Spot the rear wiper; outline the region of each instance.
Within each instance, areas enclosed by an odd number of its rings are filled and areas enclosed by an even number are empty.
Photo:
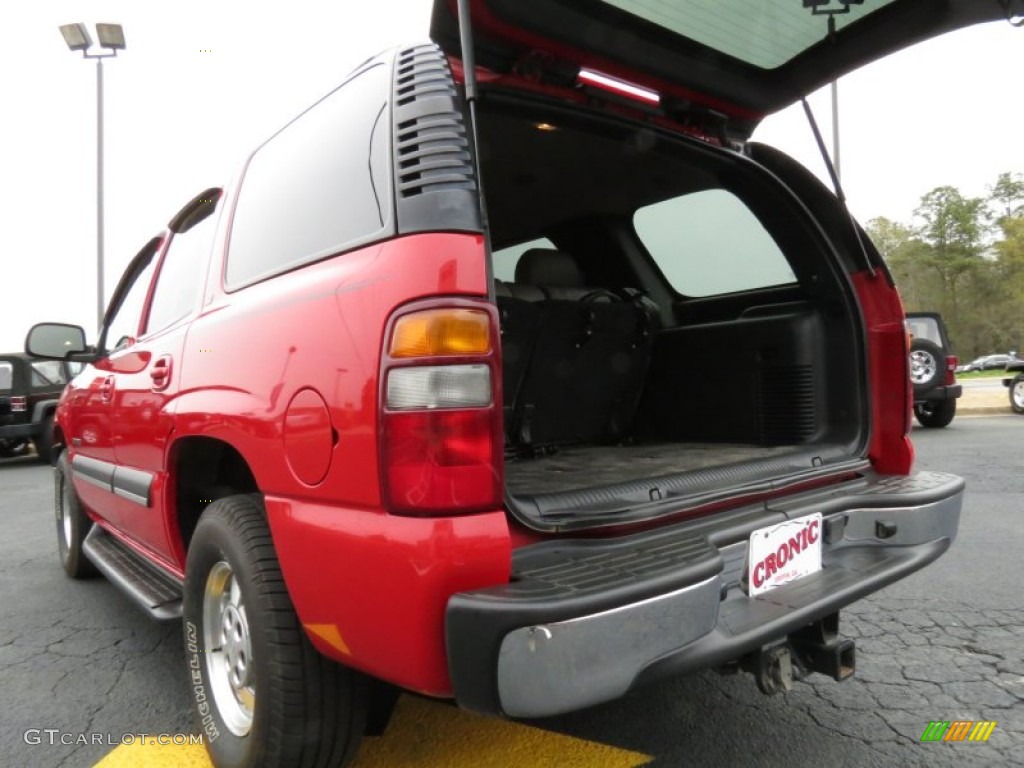
[[[865,264],[870,275],[874,277],[876,272],[859,227],[848,206],[845,194],[842,188],[839,176],[827,149],[812,110],[805,96],[801,100],[802,105],[821,155],[833,184],[836,196],[848,218]]]

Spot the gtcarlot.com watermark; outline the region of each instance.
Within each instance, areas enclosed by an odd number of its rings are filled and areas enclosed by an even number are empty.
[[[178,746],[201,745],[205,742],[202,734],[166,733],[128,733],[119,735],[108,733],[92,733],[64,731],[57,729],[45,729],[31,728],[22,733],[24,742],[29,745],[54,745],[77,746],[97,745],[116,746],[137,744],[150,745],[173,745]]]

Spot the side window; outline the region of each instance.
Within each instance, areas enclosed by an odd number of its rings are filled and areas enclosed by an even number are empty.
[[[106,348],[111,351],[116,351],[134,343],[138,335],[142,312],[157,260],[153,258],[148,265],[137,277],[117,312],[109,322],[106,338]]]
[[[207,264],[216,232],[217,216],[215,211],[185,231],[173,235],[166,253],[162,259],[146,325],[146,334],[162,330],[189,314],[196,305],[200,293],[203,289]]]
[[[234,215],[225,278],[228,288],[233,289],[365,243],[382,234],[390,219],[389,159],[389,125],[386,100],[389,93],[388,68],[380,64],[359,74],[295,119],[256,151],[245,170]]]
[[[507,282],[514,282],[515,269],[519,259],[526,251],[535,248],[555,248],[555,244],[546,238],[537,239],[500,249],[492,252],[493,278]]]
[[[67,381],[64,365],[61,361],[35,361],[30,364],[31,372],[31,386],[34,388],[53,388],[63,386]]]
[[[12,390],[13,386],[13,366],[10,362],[0,361],[0,392]]]
[[[787,260],[772,237],[748,207],[732,193],[722,189],[709,189],[681,196],[643,207],[636,211],[633,221],[636,232],[670,284],[679,294],[695,297],[704,297],[793,283],[796,279]]]

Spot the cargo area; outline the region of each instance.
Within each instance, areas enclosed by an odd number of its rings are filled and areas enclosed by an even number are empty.
[[[806,475],[821,475],[863,460],[866,442],[863,346],[848,279],[821,232],[780,182],[738,151],[725,151],[648,126],[560,111],[557,106],[489,93],[480,112],[480,150],[491,231],[495,295],[500,317],[503,363],[506,498],[511,510],[529,522],[634,513],[638,508],[705,502]]]

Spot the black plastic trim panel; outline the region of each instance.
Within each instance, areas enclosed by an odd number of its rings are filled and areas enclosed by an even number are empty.
[[[929,402],[959,399],[962,395],[962,385],[957,384],[955,385],[941,385],[932,389],[921,395],[915,394],[914,398],[915,402]]]
[[[146,507],[150,507],[152,486],[154,479],[152,473],[121,466],[93,458],[77,455],[72,460],[72,472],[81,479],[107,491]]]
[[[462,102],[445,56],[435,44],[424,44],[399,50],[394,68],[393,129],[394,164],[398,229],[400,235],[428,231],[457,231],[482,232],[477,182],[467,129],[462,112]]]
[[[80,455],[76,455],[72,460],[72,473],[85,481],[111,492],[115,465],[110,463]]]
[[[28,424],[0,425],[0,437],[4,438],[19,437],[30,437],[40,433],[42,424],[36,423],[30,423]]]
[[[153,477],[151,473],[119,466],[115,470],[113,476],[113,490],[115,494],[147,507],[151,504],[151,490],[153,482]]]

